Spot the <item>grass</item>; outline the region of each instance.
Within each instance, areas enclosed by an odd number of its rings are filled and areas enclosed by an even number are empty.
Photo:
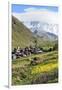
[[[58,73],[57,75],[58,71],[58,55],[57,51],[52,51],[50,52],[44,53],[35,55],[27,56],[28,57],[23,57],[19,59],[13,60],[12,63],[12,85],[20,85],[31,84],[35,84],[40,83],[38,84],[43,83],[51,83],[58,82]],[[31,61],[32,61],[34,57],[39,57],[41,61],[39,64],[35,65],[31,65]]]
[[[40,73],[47,72],[48,72],[56,68],[57,68],[58,64],[56,63],[52,64],[54,63],[48,63],[50,64],[42,65],[38,65],[33,68],[32,69],[32,74]]]
[[[21,22],[13,16],[12,17],[12,48],[16,47],[17,49],[18,46],[25,47],[28,45],[28,46],[33,44],[31,43],[33,42],[32,39],[33,38],[32,34],[28,28],[23,24],[21,23],[23,22]],[[28,37],[29,37],[29,38],[28,39]]]

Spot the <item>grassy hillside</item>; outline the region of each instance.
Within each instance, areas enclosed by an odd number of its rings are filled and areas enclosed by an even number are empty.
[[[35,84],[50,83],[54,83],[58,82],[58,55],[57,51],[51,51],[53,52],[49,52],[41,54],[34,55],[26,57],[23,57],[19,59],[17,59],[14,61],[12,61],[12,85],[16,85],[29,84]],[[39,57],[40,59],[40,63],[33,65],[32,66],[31,62],[34,57]],[[39,62],[39,59],[38,60]]]
[[[28,46],[33,44],[33,42],[32,44],[33,40],[32,37],[33,39],[32,32],[30,32],[30,31],[27,27],[22,24],[22,22],[21,22],[13,16],[12,17],[12,46],[15,47],[19,46],[22,47]]]

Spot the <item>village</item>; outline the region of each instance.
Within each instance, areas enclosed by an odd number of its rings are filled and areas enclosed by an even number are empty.
[[[22,48],[18,47],[13,49],[12,54],[12,59],[17,59],[17,58],[29,56],[33,54],[38,54],[43,52],[40,48],[36,47],[33,47],[31,46],[29,47]]]

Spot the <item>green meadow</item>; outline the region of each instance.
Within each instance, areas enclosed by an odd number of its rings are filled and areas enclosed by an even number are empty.
[[[29,56],[27,57],[23,57],[19,59],[15,60],[12,61],[12,85],[19,85],[32,84],[36,84],[51,83],[57,83],[58,81],[58,52],[56,51],[53,51],[49,52],[36,55]],[[40,59],[40,63],[38,63],[34,65],[31,64],[31,62],[34,57],[39,57]]]

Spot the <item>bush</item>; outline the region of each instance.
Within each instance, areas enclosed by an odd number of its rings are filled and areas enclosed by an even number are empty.
[[[43,60],[40,59],[42,58],[36,57],[34,58],[33,59],[30,64],[32,65],[36,65],[42,62]]]
[[[32,81],[32,84],[36,84],[47,83],[48,79],[47,74],[45,73],[43,74],[38,75],[38,77]]]
[[[52,84],[57,77],[58,80],[58,70],[57,69],[55,70],[51,71],[53,72],[43,73],[39,74],[36,78],[33,79],[31,83],[34,84],[35,84],[48,83],[50,81]],[[57,80],[56,82],[58,82]],[[53,81],[52,82],[52,80],[53,80]]]
[[[56,43],[53,48],[53,50],[58,50],[58,43]]]

